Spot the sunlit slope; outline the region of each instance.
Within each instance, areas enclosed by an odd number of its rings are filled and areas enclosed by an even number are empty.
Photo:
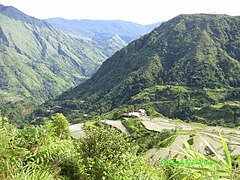
[[[26,15],[12,7],[1,6],[0,11],[0,77],[0,93],[7,92],[8,94],[7,98],[18,95],[24,98],[28,98],[38,102],[42,102],[47,99],[52,98],[65,90],[82,82],[91,76],[106,58],[96,43],[81,39],[77,39],[58,30],[46,22],[34,18]]]
[[[239,17],[235,17],[223,15],[194,14],[196,15],[180,15],[167,22],[163,23],[157,28],[150,33],[131,43],[127,47],[116,53],[112,57],[105,61],[98,71],[94,75],[94,76],[83,84],[78,86],[70,91],[63,93],[57,100],[61,101],[68,100],[73,100],[77,105],[80,100],[85,100],[86,102],[83,107],[79,102],[79,107],[89,111],[106,112],[121,105],[130,103],[132,97],[147,88],[157,85],[171,85],[193,87],[200,89],[206,88],[215,89],[232,87],[237,89],[240,85],[240,50],[239,42],[240,32],[239,28],[240,24]]]

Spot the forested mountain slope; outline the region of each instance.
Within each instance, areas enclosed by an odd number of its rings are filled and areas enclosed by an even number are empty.
[[[102,54],[102,50],[94,41],[74,37],[62,32],[46,22],[29,16],[12,7],[0,5],[0,78],[0,92],[6,99],[19,98],[28,99],[37,103],[42,102],[47,99],[52,98],[69,88],[77,85],[91,76],[106,58],[106,55]]]
[[[64,106],[67,102],[69,108],[78,109],[88,112],[95,111],[102,113],[125,104],[128,104],[132,102],[131,98],[145,89],[157,85],[168,85],[185,86],[198,89],[200,90],[204,88],[212,89],[227,88],[238,88],[240,85],[240,48],[239,44],[240,30],[240,17],[235,17],[223,15],[194,14],[196,15],[181,15],[167,22],[163,23],[157,28],[150,33],[131,43],[127,47],[116,53],[112,57],[105,61],[98,71],[94,75],[91,79],[71,90],[64,93],[56,99],[54,103],[58,103]]]

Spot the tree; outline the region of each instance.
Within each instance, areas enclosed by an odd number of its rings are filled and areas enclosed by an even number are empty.
[[[95,127],[91,126],[86,128],[85,129],[86,136],[82,139],[76,144],[76,148],[82,159],[83,168],[82,177],[89,179],[146,179],[151,176],[157,179],[159,171],[156,169],[149,167],[144,159],[140,157],[136,156],[136,149],[122,133],[117,130],[113,128],[107,127]]]
[[[60,113],[56,113],[51,119],[52,119],[51,124],[52,122],[53,130],[58,138],[63,139],[69,139],[71,138],[71,134],[69,129],[69,125],[68,121],[64,115]]]

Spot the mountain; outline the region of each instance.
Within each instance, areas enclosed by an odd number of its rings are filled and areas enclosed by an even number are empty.
[[[118,20],[68,20],[61,18],[51,18],[45,20],[63,31],[71,34],[78,37],[82,37],[89,38],[99,44],[103,49],[104,54],[109,57],[132,41],[138,38],[143,35],[148,33],[156,27],[161,23],[157,23],[148,25],[141,25],[136,23]]]
[[[189,99],[194,101],[196,107],[200,108],[204,105],[208,105],[224,98],[229,88],[233,93],[235,88],[240,88],[240,48],[239,44],[240,30],[240,17],[235,17],[224,15],[194,14],[196,15],[180,15],[162,24],[150,33],[131,43],[108,59],[103,64],[95,74],[88,80],[84,83],[64,93],[57,98],[54,102],[64,108],[67,103],[68,109],[79,109],[84,112],[94,112],[102,113],[124,105],[133,103],[133,98],[138,94],[142,92],[152,92],[148,88],[163,85],[167,88],[164,96],[168,103],[172,101],[175,105],[183,103],[179,100],[180,95],[191,90],[172,90],[167,86],[186,87],[191,88],[192,93],[186,94],[190,96],[181,96],[184,106],[188,106],[187,100]],[[196,95],[205,93],[215,95],[220,98],[213,99],[209,99],[207,95],[202,98]],[[155,101],[159,95],[163,92],[155,88],[151,98]],[[200,98],[197,105],[192,96]],[[240,100],[239,94],[234,95]],[[209,91],[204,91],[209,88]],[[162,108],[161,113],[164,112]]]
[[[92,37],[92,40],[96,42],[101,48],[103,53],[108,57],[111,57],[113,54],[127,45],[127,43],[120,38],[117,34],[113,34],[101,33],[102,34],[98,34]]]
[[[65,33],[54,27],[47,22],[29,16],[13,7],[0,5],[0,78],[0,94],[7,100],[15,100],[20,98],[28,99],[34,102],[39,103],[47,99],[52,98],[69,88],[75,86],[84,81],[92,75],[100,65],[107,57],[102,52],[102,48],[93,41],[81,38],[76,38]]]
[[[160,25],[160,23],[161,22],[148,25],[142,25],[135,23],[126,21],[118,20],[68,20],[61,18],[52,18],[45,20],[48,22],[67,32],[77,35],[81,35],[82,36],[91,38],[99,34],[116,34],[120,37],[127,43],[128,43],[151,31],[156,27]]]

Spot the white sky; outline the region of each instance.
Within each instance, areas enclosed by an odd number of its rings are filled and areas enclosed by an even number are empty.
[[[240,0],[163,0],[94,0],[0,0],[0,4],[13,6],[27,14],[34,17],[42,19],[50,18],[55,17],[62,17],[66,19],[98,19],[109,20],[116,19],[129,21],[136,22],[142,24],[148,24],[168,20],[180,14],[203,13],[212,13],[234,15],[240,15]]]

